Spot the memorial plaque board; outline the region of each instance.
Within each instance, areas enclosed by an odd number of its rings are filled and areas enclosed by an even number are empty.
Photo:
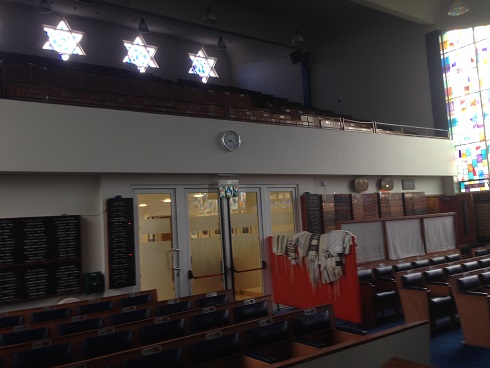
[[[136,284],[134,252],[135,248],[134,241],[133,202],[133,198],[109,198],[107,202],[108,245],[109,251],[109,285],[110,289],[131,286]]]
[[[81,258],[80,216],[47,216],[45,217],[33,217],[0,219],[0,278],[2,282],[0,286],[0,303],[39,298],[71,293],[81,292]]]

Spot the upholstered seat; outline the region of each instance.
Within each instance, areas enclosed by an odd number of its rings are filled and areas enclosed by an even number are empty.
[[[446,261],[445,257],[441,256],[440,257],[436,257],[429,259],[430,264],[433,265],[437,265],[441,264],[446,263]]]
[[[452,262],[456,261],[461,260],[461,255],[456,253],[448,255],[444,258],[446,258],[446,262]]]
[[[482,286],[479,275],[470,275],[472,276],[463,277],[458,279],[457,281],[458,291],[463,294],[480,295],[484,296],[488,294],[484,292],[482,292]]]
[[[399,263],[392,266],[395,273],[409,270],[413,269],[413,265],[411,263],[405,262],[403,263]]]
[[[413,260],[412,265],[414,269],[425,267],[426,267],[430,266],[430,262],[429,259],[422,259],[414,261]]]
[[[445,317],[449,317],[453,327],[455,320],[456,310],[454,301],[451,295],[440,295],[430,289],[430,284],[426,284],[422,272],[404,275],[400,279],[404,290],[399,290],[403,295],[405,318],[409,321],[413,321],[422,318],[427,318],[430,323],[432,334],[436,329],[436,321],[441,318]]]
[[[400,303],[396,286],[396,281],[389,276],[394,274],[391,267],[382,267],[377,269],[376,273],[380,278],[378,279],[374,277],[375,269],[358,270],[358,275],[361,295],[362,313],[362,320],[361,325],[366,328],[370,328],[378,325],[378,319],[385,319],[385,313],[389,311],[394,313],[396,319],[400,319]]]

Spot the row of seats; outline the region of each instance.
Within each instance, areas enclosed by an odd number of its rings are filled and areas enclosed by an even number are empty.
[[[399,294],[406,321],[429,320],[433,334],[436,330],[438,320],[445,317],[449,317],[452,328],[455,324],[458,310],[454,300],[453,292],[449,282],[450,278],[456,275],[464,274],[473,270],[488,270],[490,266],[490,259],[484,256],[463,260],[460,262],[454,262],[449,265],[443,265],[428,267],[416,271],[419,272],[410,271],[406,271],[396,274],[396,280]]]
[[[123,297],[109,297],[87,301],[83,301],[11,312],[7,315],[0,318],[0,333],[17,331],[34,327],[32,326],[42,327],[46,325],[52,325],[54,320],[58,325],[85,320],[87,316],[96,317],[101,317],[106,325],[125,323],[129,312],[135,315],[142,314],[138,309],[150,308],[150,316],[159,316],[197,308],[202,308],[227,302],[234,299],[232,292],[228,290],[190,296],[182,298],[160,301],[156,300],[156,290],[150,290]]]
[[[224,328],[205,334],[198,334],[138,349],[134,349],[102,357],[81,361],[76,364],[87,368],[107,366],[128,368],[135,367],[205,367],[260,367],[280,363],[287,364],[288,361],[313,354],[342,342],[360,342],[364,333],[360,331],[345,331],[335,326],[335,320],[332,305],[326,305],[313,308],[274,315],[264,319],[252,321]]]
[[[449,281],[458,313],[465,343],[486,348],[490,348],[490,294],[488,293],[490,289],[490,268],[481,268],[479,269],[452,276]]]
[[[241,323],[245,321],[270,316],[273,311],[273,304],[270,296],[228,303],[219,306],[173,314],[164,317],[148,318],[139,319],[128,323],[100,329],[92,329],[68,335],[46,338],[46,328],[38,328],[4,335],[0,335],[0,342],[8,345],[0,348],[0,354],[3,358],[2,367],[15,366],[15,357],[21,354],[28,354],[29,351],[51,346],[65,346],[70,345],[70,361],[75,361],[112,353],[118,351],[142,346],[185,336],[212,329]],[[31,338],[37,340],[28,342],[14,341],[14,336],[19,339],[19,334],[25,339]]]
[[[460,253],[451,253],[443,256],[439,255],[427,258],[408,260],[403,260],[391,265],[383,265],[376,267],[365,269],[358,269],[358,277],[359,281],[361,298],[362,320],[361,325],[365,328],[371,328],[378,325],[379,320],[383,318],[385,312],[393,313],[396,319],[400,318],[402,314],[400,309],[401,305],[397,285],[395,281],[395,274],[403,271],[419,269],[426,267],[448,264],[454,262],[461,261],[461,257]]]
[[[66,63],[55,59],[0,52],[1,63],[2,97],[43,102],[132,110],[158,113],[261,122],[276,124],[320,125],[319,121],[308,120],[308,116],[339,117],[332,112],[315,109],[305,109],[302,105],[255,91],[217,85],[208,85],[182,80],[176,82],[124,69],[111,68],[74,62]],[[299,115],[305,115],[303,120]]]
[[[154,289],[133,293],[129,293],[80,301],[74,301],[69,303],[52,305],[41,307],[37,307],[19,310],[15,310],[4,313],[0,316],[0,329],[42,322],[44,321],[86,314],[96,310],[105,310],[122,309],[157,300],[157,291]]]

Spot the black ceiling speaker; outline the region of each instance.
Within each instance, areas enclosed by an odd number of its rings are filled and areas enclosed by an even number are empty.
[[[301,61],[302,61],[303,56],[302,53],[302,51],[298,49],[290,53],[290,57],[292,64],[296,64]]]

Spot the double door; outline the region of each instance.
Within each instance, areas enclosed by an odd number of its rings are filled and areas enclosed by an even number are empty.
[[[266,260],[265,233],[271,236],[275,228],[285,232],[294,233],[294,189],[266,189],[258,187],[240,188],[238,196],[230,199],[220,198],[218,191],[209,189],[176,187],[178,188],[142,189],[135,190],[135,203],[138,213],[138,239],[137,266],[141,290],[156,288],[161,300],[187,295],[199,294],[226,289],[233,289],[237,299],[261,295],[269,290],[265,282]]]

